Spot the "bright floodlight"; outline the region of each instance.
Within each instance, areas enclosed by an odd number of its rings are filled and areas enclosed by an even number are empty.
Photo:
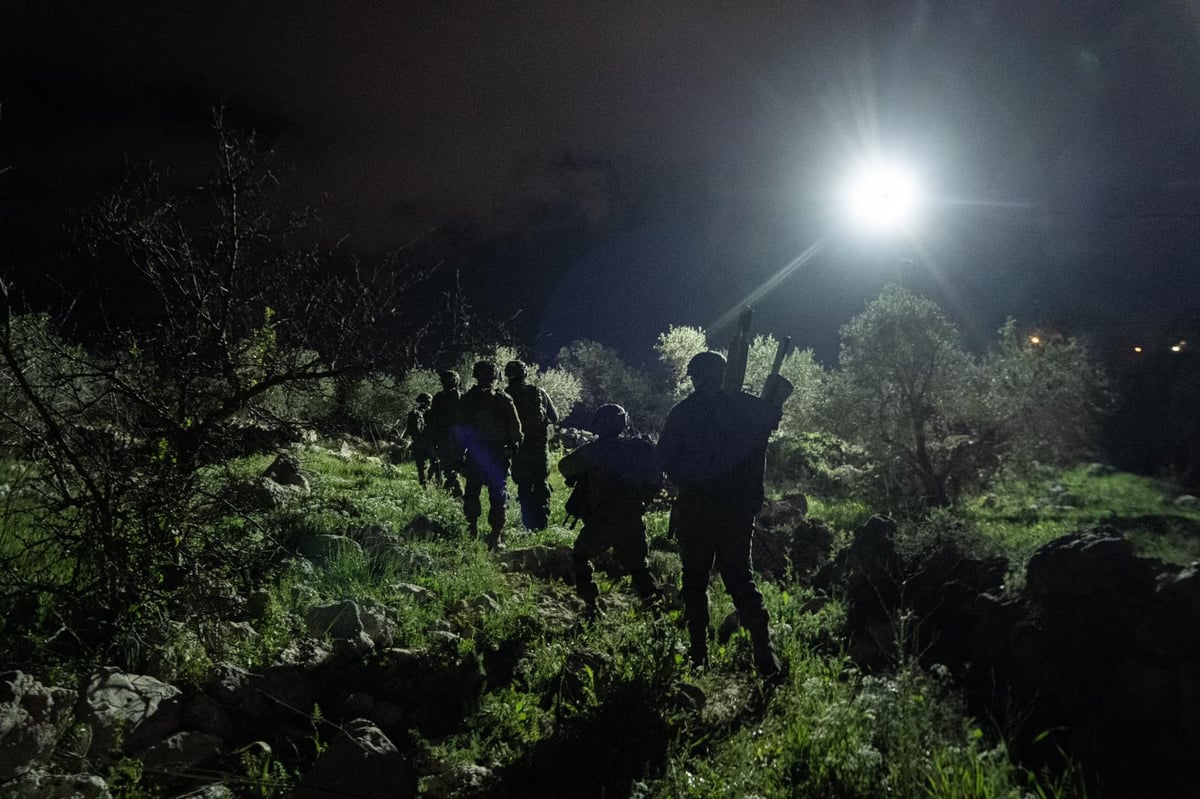
[[[898,166],[882,164],[874,164],[861,168],[848,185],[845,197],[847,208],[852,221],[861,228],[876,232],[887,232],[905,228],[910,223],[919,202],[918,185],[914,175],[908,170]]]

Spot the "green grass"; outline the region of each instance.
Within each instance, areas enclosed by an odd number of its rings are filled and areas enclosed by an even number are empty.
[[[962,510],[964,518],[975,524],[982,533],[993,539],[1014,562],[1023,562],[1041,545],[1058,537],[1101,525],[1109,525],[1123,532],[1134,544],[1138,554],[1183,565],[1200,558],[1200,511],[1178,509],[1172,503],[1175,493],[1170,485],[1154,479],[1123,473],[1092,475],[1086,467],[1080,466],[1061,473],[1048,475],[1038,480],[1007,480],[986,496],[964,503]]]
[[[558,768],[557,780],[588,779],[600,753],[614,758],[612,793],[648,797],[980,797],[1071,796],[1080,793],[1051,779],[1036,780],[1012,762],[1003,740],[964,715],[951,687],[897,655],[898,668],[889,674],[862,675],[838,649],[836,632],[844,626],[844,607],[797,585],[760,582],[777,648],[790,667],[783,685],[765,691],[753,671],[750,641],[744,630],[710,647],[711,665],[699,673],[686,661],[686,636],[676,599],[658,618],[639,607],[625,578],[596,573],[608,613],[593,625],[580,624],[570,585],[505,571],[480,541],[469,538],[460,503],[439,490],[419,487],[411,462],[392,467],[361,457],[346,460],[325,449],[307,446],[298,453],[313,490],[289,507],[226,520],[228,531],[287,542],[308,534],[346,534],[369,526],[391,532],[397,542],[383,554],[349,552],[321,563],[280,559],[253,576],[269,592],[252,642],[222,642],[206,623],[175,627],[164,647],[183,683],[200,684],[212,663],[227,659],[250,667],[271,664],[288,643],[301,636],[304,613],[315,604],[348,599],[384,606],[395,627],[395,647],[447,650],[450,661],[484,661],[502,651],[512,658],[508,673],[489,677],[477,704],[447,735],[411,743],[447,764],[476,764],[495,769],[514,785]],[[1177,557],[1196,541],[1187,532],[1200,515],[1178,512],[1162,502],[1162,486],[1121,475],[1097,479],[1075,469],[1058,479],[1076,507],[1040,503],[1048,484],[1013,483],[998,489],[994,499],[963,508],[961,518],[1008,553],[1028,553],[1048,539],[1100,520],[1174,518],[1153,539]],[[554,470],[551,527],[539,533],[521,532],[515,490],[510,491],[508,547],[569,546],[577,533],[560,525],[566,490]],[[669,590],[679,588],[679,566],[664,511],[647,514],[653,569]],[[813,500],[809,509],[844,538],[873,515],[869,506],[852,500]],[[255,480],[271,459],[245,458],[209,475],[213,483]],[[716,628],[733,607],[718,578],[710,588],[712,624]],[[443,534],[405,532],[418,515],[434,520]]]

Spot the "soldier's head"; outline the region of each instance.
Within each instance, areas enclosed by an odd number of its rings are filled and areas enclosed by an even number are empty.
[[[511,360],[504,366],[504,371],[506,378],[510,381],[521,381],[525,379],[527,375],[527,368],[525,364],[519,360]]]
[[[416,400],[418,407],[425,408],[430,407],[432,400],[432,395],[426,392],[422,392],[417,395]]]
[[[690,360],[687,366],[686,373],[692,380],[694,387],[698,390],[720,388],[724,378],[726,363],[725,357],[718,352],[706,351],[697,354]]]
[[[479,384],[489,386],[493,384],[498,377],[498,369],[494,362],[487,360],[482,360],[475,363],[472,372],[474,378]]]
[[[460,384],[460,377],[457,371],[447,369],[439,372],[439,379],[444,390],[452,390],[458,388]]]
[[[602,438],[608,438],[620,436],[628,428],[628,415],[624,408],[617,404],[605,404],[598,408],[592,420],[592,431]]]

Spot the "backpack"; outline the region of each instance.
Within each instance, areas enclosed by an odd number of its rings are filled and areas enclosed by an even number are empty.
[[[508,441],[514,434],[515,425],[513,403],[509,395],[502,390],[493,387],[485,388],[477,385],[464,395],[460,408],[460,422],[469,427],[480,440],[498,446],[506,446],[514,442]]]
[[[509,393],[512,398],[526,438],[533,440],[540,440],[545,438],[546,425],[549,421],[549,414],[547,413],[542,391],[536,386],[529,384],[510,387]]]
[[[404,432],[410,437],[411,441],[415,444],[423,441],[425,436],[426,425],[424,413],[418,409],[414,409],[408,415]]]

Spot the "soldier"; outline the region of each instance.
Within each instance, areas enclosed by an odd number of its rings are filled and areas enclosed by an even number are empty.
[[[412,454],[416,467],[419,483],[423,488],[427,483],[426,469],[428,465],[429,476],[435,480],[440,472],[436,455],[426,420],[432,398],[430,394],[423,392],[416,397],[417,406],[407,415],[405,428],[402,435],[409,439]]]
[[[545,390],[526,382],[527,370],[526,365],[517,359],[507,362],[504,372],[508,382],[506,391],[516,406],[524,438],[513,459],[512,474],[516,486],[524,526],[530,530],[544,530],[548,524],[550,508],[549,461],[547,438],[547,427],[558,422],[558,414]]]
[[[430,409],[426,416],[427,429],[444,477],[443,487],[456,497],[462,496],[462,488],[459,477],[464,457],[464,448],[456,439],[452,429],[457,423],[461,398],[459,374],[453,370],[443,370],[438,374],[443,389],[433,396]]]
[[[458,423],[455,429],[457,440],[466,450],[464,508],[472,536],[478,536],[478,524],[482,511],[480,496],[483,485],[487,486],[489,498],[488,522],[491,530],[486,542],[491,550],[503,549],[502,538],[507,497],[507,482],[510,458],[522,441],[521,425],[512,399],[494,384],[498,377],[496,365],[488,360],[474,364],[473,373],[476,383],[462,398]]]
[[[781,665],[770,641],[767,614],[751,573],[750,556],[754,519],[763,502],[766,443],[781,419],[783,402],[793,389],[787,380],[774,374],[770,393],[778,399],[773,404],[745,392],[727,393],[721,391],[726,359],[718,352],[702,352],[693,357],[686,368],[695,390],[670,411],[656,450],[657,461],[679,492],[673,511],[682,564],[682,595],[693,665],[706,664],[709,617],[707,587],[714,560],[743,624],[750,633],[756,666],[763,677],[771,680],[781,674]]]
[[[663,488],[662,474],[654,461],[654,446],[646,439],[621,437],[628,427],[628,417],[621,405],[605,404],[596,411],[591,427],[599,439],[572,451],[559,462],[559,469],[569,486],[586,493],[582,509],[577,512],[585,525],[574,543],[572,558],[576,592],[587,605],[589,619],[598,615],[598,589],[592,578],[591,560],[611,548],[621,565],[630,575],[634,589],[644,602],[651,603],[658,597],[658,589],[648,569],[646,532],[642,517],[646,504]]]

